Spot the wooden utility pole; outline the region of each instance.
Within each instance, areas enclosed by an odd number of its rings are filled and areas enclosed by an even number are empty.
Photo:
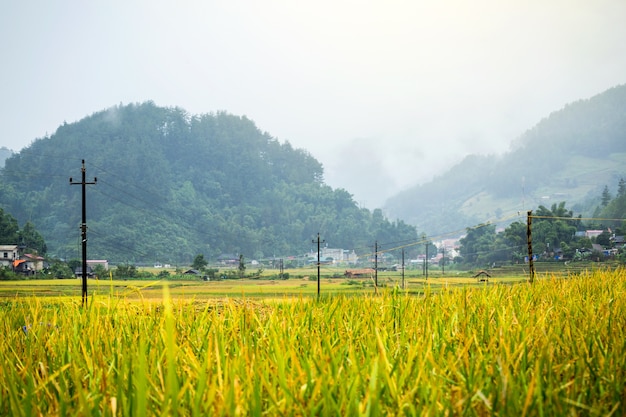
[[[405,252],[403,247],[402,252],[402,289],[406,289],[405,282]]]
[[[317,235],[317,240],[312,240],[313,243],[317,242],[317,297],[319,301],[320,295],[320,241],[320,236],[319,231]]]
[[[531,229],[532,223],[532,210],[527,211],[527,242],[528,248],[529,271],[529,275],[530,273],[529,282],[533,284],[535,273],[533,256],[532,245],[532,233]]]
[[[374,263],[375,263],[374,269],[375,275],[375,290],[377,293],[378,283],[378,248],[377,241],[375,241],[375,251],[374,256],[375,254],[375,259]]]
[[[442,246],[442,275],[445,275],[445,242]]]
[[[428,246],[430,243],[430,242],[427,238],[426,243],[426,257],[424,260],[424,274],[426,277],[427,280],[428,278]]]
[[[81,174],[82,176],[81,182],[73,182],[72,177],[69,178],[70,185],[82,185],[82,218],[81,229],[82,251],[82,304],[85,305],[87,300],[87,235],[86,212],[86,185],[91,185],[96,184],[97,178],[94,177],[94,182],[86,182],[86,176],[85,161],[82,160]]]

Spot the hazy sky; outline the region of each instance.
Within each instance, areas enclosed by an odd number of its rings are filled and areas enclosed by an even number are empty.
[[[386,197],[413,184],[431,179],[468,153],[499,153],[508,149],[509,143],[550,113],[575,100],[587,98],[626,81],[626,0],[422,0],[403,1],[283,0],[125,1],[39,1],[4,2],[0,7],[1,60],[0,145],[18,151],[36,139],[52,133],[65,121],[70,123],[113,105],[153,100],[159,106],[179,106],[194,114],[225,111],[252,119],[261,130],[308,151],[324,164],[328,185],[347,189],[359,203],[370,208],[382,204]]]

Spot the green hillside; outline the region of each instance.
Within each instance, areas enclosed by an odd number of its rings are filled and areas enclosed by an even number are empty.
[[[86,160],[86,180],[97,178],[97,184],[87,186],[87,216],[90,258],[121,262],[190,263],[196,254],[202,254],[211,261],[223,254],[242,254],[248,259],[305,254],[313,249],[312,239],[319,233],[330,247],[369,252],[375,241],[389,242],[417,238],[417,229],[402,222],[389,222],[379,209],[373,212],[359,208],[346,190],[331,188],[323,183],[323,166],[305,151],[280,142],[258,129],[250,119],[225,113],[192,115],[179,108],[162,108],[149,103],[122,105],[98,112],[75,123],[62,125],[52,136],[36,140],[28,147],[7,159],[0,180],[0,206],[23,224],[30,220],[45,238],[49,253],[61,258],[78,258],[80,252],[81,186],[70,186],[69,178],[80,182],[81,159]]]
[[[626,176],[626,85],[616,87],[596,96],[570,104],[545,118],[516,141],[510,151],[500,156],[471,155],[442,175],[428,183],[417,186],[393,197],[386,204],[385,209],[391,218],[400,218],[431,235],[451,232],[487,221],[492,221],[534,208],[563,201],[578,213],[591,214],[597,206],[599,197],[605,186],[616,191],[619,179]]]

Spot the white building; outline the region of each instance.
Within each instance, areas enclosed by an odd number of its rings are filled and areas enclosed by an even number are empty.
[[[354,251],[347,250],[334,248],[329,248],[325,247],[320,249],[320,260],[328,260],[332,258],[332,264],[341,264],[345,263],[350,264],[356,264],[358,257]]]
[[[3,266],[11,267],[13,261],[19,259],[18,249],[18,245],[0,245],[0,265]]]

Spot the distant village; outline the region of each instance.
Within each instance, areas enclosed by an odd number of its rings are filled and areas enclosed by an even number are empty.
[[[454,259],[460,256],[460,238],[442,240],[432,243],[439,249],[432,255],[419,254],[414,259],[400,260],[386,252],[382,251],[377,254],[371,253],[366,256],[359,257],[354,250],[349,250],[338,248],[321,247],[319,251],[319,259],[317,251],[312,251],[301,256],[281,258],[277,257],[261,260],[246,260],[247,265],[254,267],[277,269],[283,266],[290,268],[307,266],[320,264],[329,267],[346,268],[344,275],[348,277],[357,277],[371,275],[375,267],[383,271],[388,270],[395,271],[405,269],[422,269],[425,265],[434,266],[451,263]],[[27,276],[34,276],[42,273],[48,266],[44,257],[31,253],[24,253],[24,248],[19,245],[0,245],[0,267],[10,268],[13,272]],[[626,245],[624,236],[612,236],[613,248],[605,248],[594,242],[591,250],[607,257],[617,254],[618,248]],[[240,263],[239,255],[231,254],[222,254],[216,258],[212,266],[220,268],[234,268]],[[95,278],[95,270],[109,270],[109,262],[105,260],[87,260],[87,266],[86,277]],[[576,237],[596,238],[602,234],[604,230],[586,230],[576,232]],[[554,260],[563,260],[563,255],[559,248],[554,248],[548,253],[542,254],[543,258]],[[157,268],[171,268],[171,264],[156,262],[150,266]],[[82,266],[77,266],[73,272],[77,278],[82,276]],[[186,270],[184,274],[194,274],[195,270]]]

